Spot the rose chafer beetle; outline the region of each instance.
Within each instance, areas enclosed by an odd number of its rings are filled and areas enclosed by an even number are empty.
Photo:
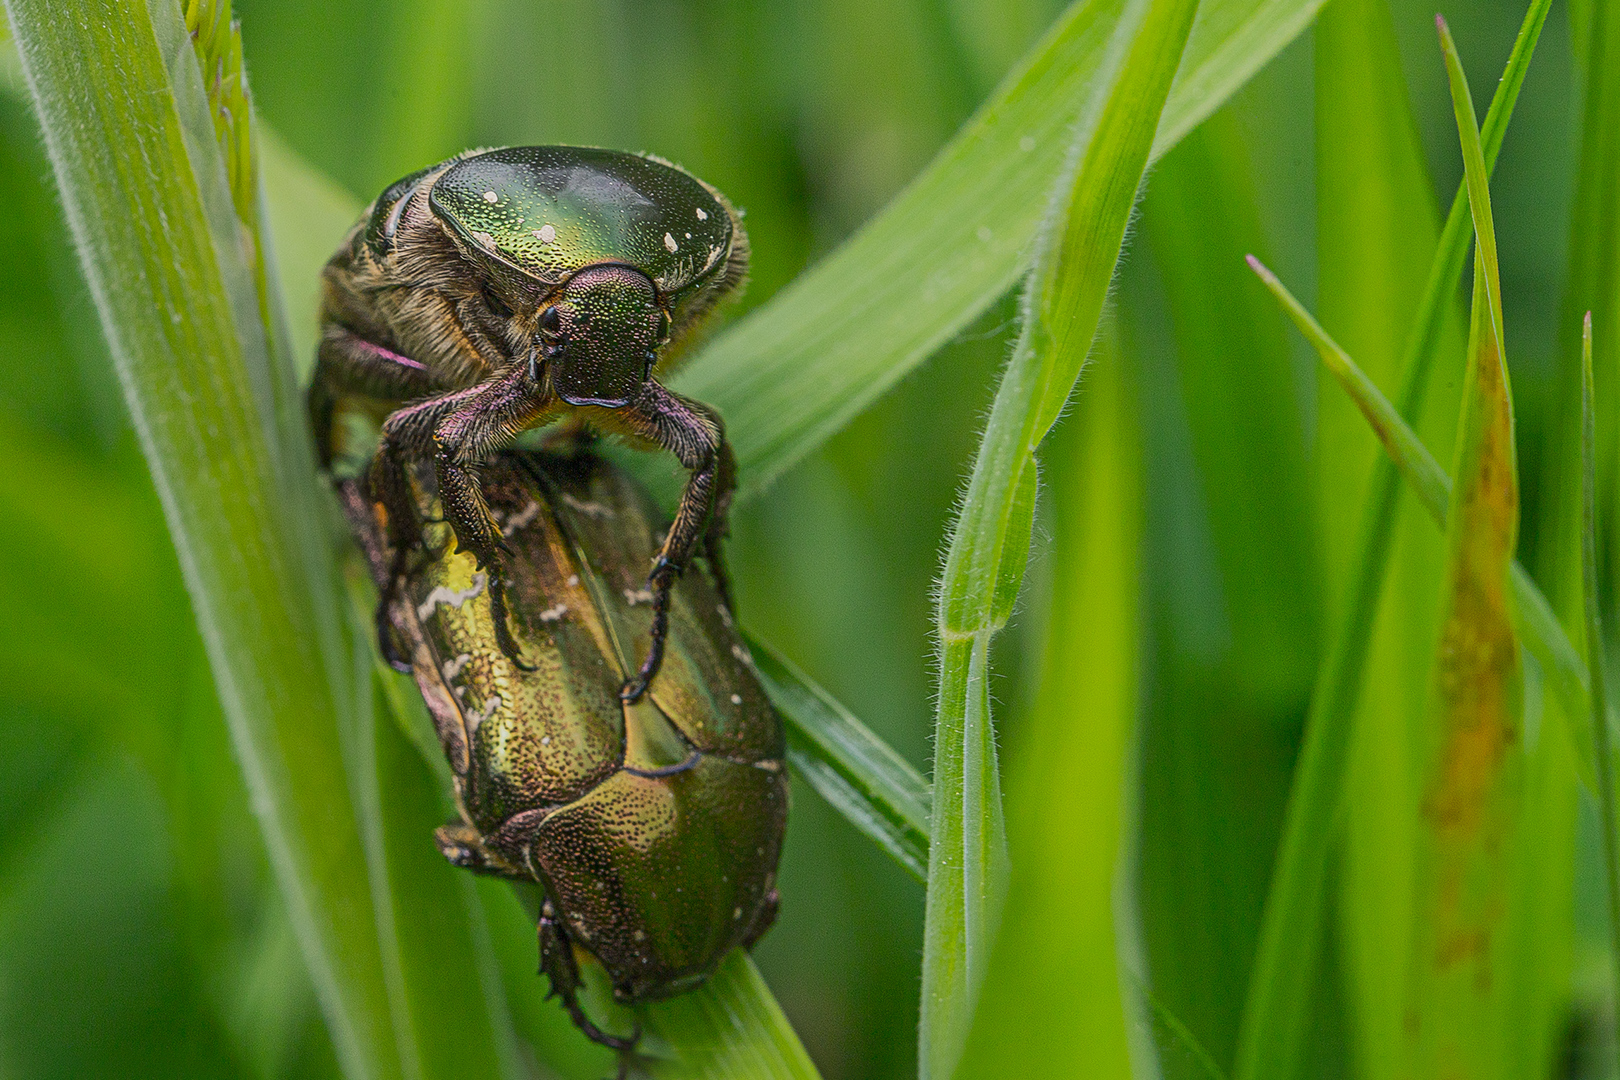
[[[434,489],[434,469],[420,462],[404,476],[420,539],[385,612],[413,669],[452,769],[461,818],[437,830],[438,845],[452,864],[540,886],[543,895],[538,928],[540,966],[577,1025],[591,1038],[625,1052],[635,1041],[603,1032],[579,1006],[579,950],[594,956],[608,972],[617,1001],[633,1004],[670,996],[701,985],[731,948],[751,945],[773,922],[778,905],[775,878],[788,808],[784,734],[723,599],[705,574],[685,574],[671,592],[667,652],[660,675],[638,701],[623,700],[618,691],[632,664],[630,644],[648,632],[654,604],[639,571],[657,548],[659,515],[647,495],[620,471],[591,454],[564,456],[512,450],[490,460],[483,482],[490,519],[511,550],[508,585],[510,628],[529,664],[517,665],[498,640],[499,617],[488,570],[454,544]],[[338,490],[380,589],[389,585],[398,565],[382,515],[354,480]]]
[[[533,146],[470,152],[394,182],[368,209],[323,270],[322,338],[309,402],[323,464],[331,466],[334,413],[352,407],[386,420],[371,474],[372,492],[390,511],[393,546],[402,556],[412,548],[407,473],[414,462],[433,461],[445,511],[458,542],[489,575],[497,641],[512,660],[525,664],[504,617],[503,541],[479,476],[482,462],[527,429],[564,419],[672,452],[691,473],[672,526],[653,557],[645,585],[653,599],[647,656],[620,690],[628,701],[641,696],[662,662],[670,589],[701,543],[724,598],[727,592],[719,557],[734,480],[734,462],[717,413],[668,390],[657,380],[717,303],[737,291],[747,273],[748,245],[736,212],[719,192],[677,167],[651,157],[593,148]],[[396,563],[383,602],[396,590],[402,566]]]

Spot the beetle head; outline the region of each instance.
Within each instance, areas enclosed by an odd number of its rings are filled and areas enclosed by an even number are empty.
[[[668,339],[669,315],[660,307],[654,285],[644,273],[622,264],[603,264],[586,268],[573,275],[540,314],[541,348],[555,393],[569,404],[615,408],[627,405],[648,377],[656,356],[655,349]]]

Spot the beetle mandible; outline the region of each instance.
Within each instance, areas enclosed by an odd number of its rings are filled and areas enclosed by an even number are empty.
[[[672,452],[690,474],[676,513],[646,578],[654,612],[646,658],[620,690],[627,702],[642,696],[663,659],[670,588],[701,544],[723,596],[729,595],[718,552],[726,527],[736,465],[716,411],[670,391],[657,379],[719,301],[738,292],[748,269],[748,244],[736,212],[719,192],[690,174],[656,158],[594,148],[533,146],[470,152],[405,177],[387,188],[358,221],[323,271],[322,333],[309,403],[323,466],[331,466],[334,414],[350,407],[382,419],[382,438],[369,475],[372,495],[386,507],[397,560],[414,546],[406,473],[412,462],[433,461],[443,506],[458,541],[489,574],[500,647],[523,664],[506,620],[503,540],[491,515],[479,474],[484,461],[525,430],[564,419]],[[394,667],[406,667],[394,649],[379,608],[381,646]],[[382,602],[396,589],[405,566],[397,561]]]

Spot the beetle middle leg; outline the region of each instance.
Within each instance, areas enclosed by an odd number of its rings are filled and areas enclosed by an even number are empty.
[[[630,1056],[640,1039],[639,1025],[632,1037],[626,1038],[603,1031],[585,1013],[577,998],[583,981],[565,929],[550,900],[546,899],[543,903],[537,929],[540,953],[540,970],[549,980],[553,993],[558,996],[575,1025],[591,1040],[616,1051],[621,1055],[619,1073],[620,1080],[626,1075]]]
[[[625,683],[620,697],[628,703],[640,699],[661,665],[667,633],[670,591],[676,578],[684,571],[700,539],[725,603],[730,607],[729,590],[719,553],[735,479],[735,462],[720,418],[712,409],[674,393],[649,378],[635,400],[623,412],[620,422],[631,434],[670,450],[691,474],[672,523],[646,583],[653,597],[653,619],[648,654],[636,675]]]

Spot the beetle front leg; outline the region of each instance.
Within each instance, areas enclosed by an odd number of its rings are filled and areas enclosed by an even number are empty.
[[[650,378],[623,415],[623,425],[633,434],[673,452],[690,475],[672,523],[648,577],[647,586],[653,597],[653,617],[648,654],[636,675],[625,683],[620,698],[629,703],[641,698],[661,665],[667,633],[670,591],[676,578],[685,570],[700,538],[705,541],[705,552],[714,568],[724,597],[727,590],[718,550],[727,525],[723,518],[735,480],[735,465],[721,419],[712,409],[673,393]]]
[[[521,657],[508,625],[501,554],[506,548],[504,537],[489,511],[478,470],[484,458],[510,443],[517,433],[536,423],[555,402],[530,378],[527,365],[515,364],[501,377],[480,387],[434,425],[431,436],[440,498],[446,518],[455,532],[458,546],[468,551],[488,574],[492,612],[497,640],[506,656],[523,670],[533,670]]]

